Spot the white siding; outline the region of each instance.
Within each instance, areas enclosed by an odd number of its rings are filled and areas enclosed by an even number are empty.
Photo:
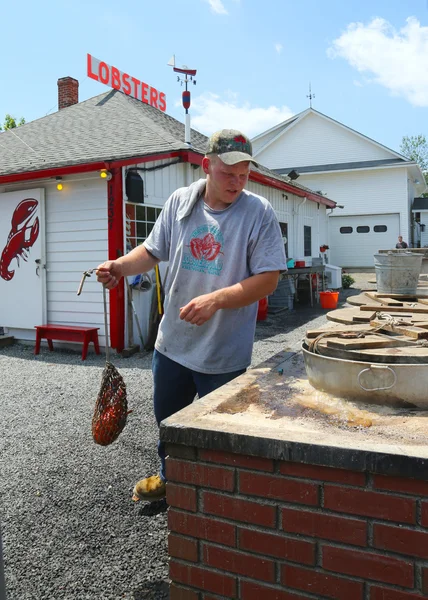
[[[139,173],[144,182],[144,195],[145,193],[144,203],[150,206],[163,206],[165,202],[174,190],[186,185],[186,170],[189,168],[187,164],[181,163],[175,163],[174,159],[165,159],[167,160],[149,162],[127,166],[123,169],[124,183],[123,187],[124,193],[124,199],[126,202],[125,180],[127,169],[139,169]],[[171,165],[164,168],[158,168],[163,165]]]
[[[252,141],[253,153],[254,154],[259,151],[262,147],[269,143],[272,139],[279,135],[281,130],[280,128],[279,128],[267,133],[258,139],[254,141]],[[281,129],[283,130],[288,126],[285,126]]]
[[[303,257],[304,253],[304,226],[310,226],[312,229],[312,256],[318,257],[320,245],[327,243],[327,231],[328,223],[325,205],[319,205],[312,201],[308,201],[304,202],[304,198],[299,197],[282,191],[249,181],[248,186],[248,190],[265,197],[271,203],[280,222],[284,222],[288,224],[288,256],[294,258]]]
[[[409,228],[407,168],[389,168],[363,171],[354,171],[339,173],[329,173],[309,175],[302,175],[299,179],[303,185],[315,190],[324,192],[340,205],[344,205],[344,209],[335,208],[334,216],[357,215],[373,215],[373,225],[378,224],[376,215],[393,213],[399,215],[399,230],[403,237],[408,238]],[[391,235],[387,242],[389,247],[394,247],[396,242],[395,235],[391,229]],[[338,266],[351,266],[337,261]],[[358,248],[354,248],[352,251],[358,252]]]
[[[96,267],[108,257],[107,208],[107,183],[94,174],[86,176],[67,177],[62,191],[57,190],[55,184],[47,184],[46,189],[47,304],[48,323],[99,327],[100,345],[105,346],[105,339],[102,290],[94,276],[87,278],[81,295],[77,297],[77,290],[83,271]]]
[[[394,158],[394,154],[347,129],[319,115],[309,114],[296,124],[286,128],[284,134],[257,155],[257,161],[269,168],[273,169],[287,167],[293,167],[386,159]]]
[[[400,213],[400,230],[406,237],[408,233],[409,221],[407,206],[408,201],[407,178],[407,173],[405,168],[388,168],[363,171],[355,171],[340,173],[332,173],[305,175],[300,178],[303,185],[315,190],[324,192],[340,205],[344,205],[343,209],[335,208],[335,214],[346,215],[390,213]]]

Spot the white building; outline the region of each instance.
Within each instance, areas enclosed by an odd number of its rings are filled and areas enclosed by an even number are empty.
[[[426,187],[423,175],[419,166],[405,157],[323,114],[310,108],[255,137],[253,143],[256,159],[279,174],[287,174],[294,170],[300,175],[298,182],[333,199],[343,208],[334,210],[329,219],[329,262],[344,267],[365,267],[374,265],[373,256],[379,249],[394,248],[399,234],[412,245],[417,245],[420,239],[414,236],[411,217],[413,199],[423,193]]]
[[[105,345],[104,317],[102,290],[94,277],[87,279],[81,296],[76,294],[83,271],[97,267],[103,260],[116,258],[147,237],[165,201],[173,191],[204,176],[200,167],[208,138],[195,131],[191,131],[191,147],[184,142],[184,125],[157,109],[116,90],[112,90],[83,102],[78,102],[78,82],[70,77],[59,80],[59,111],[0,135],[0,325],[19,340],[35,340],[34,327],[42,324],[99,327],[100,344]],[[261,166],[251,171],[248,189],[267,198],[273,205],[282,227],[290,256],[318,255],[320,247],[327,239],[327,209],[335,206],[335,202]],[[127,315],[130,311],[123,280],[118,288],[109,293],[110,345],[120,351],[128,344]],[[151,294],[136,292],[142,296],[136,301],[142,321],[143,331],[147,332]],[[71,100],[66,107],[60,101],[65,97]],[[104,180],[99,176],[103,170],[108,177]]]

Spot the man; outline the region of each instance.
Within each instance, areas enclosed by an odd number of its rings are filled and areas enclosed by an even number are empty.
[[[402,236],[398,236],[398,241],[396,245],[396,249],[400,249],[401,248],[403,249],[408,248],[408,244],[405,242],[403,240]]]
[[[201,165],[207,177],[173,193],[167,201],[150,235],[143,244],[115,261],[108,261],[98,267],[97,278],[110,289],[117,285],[121,277],[148,271],[161,261],[169,261],[169,265],[164,314],[160,324],[153,357],[154,393],[154,412],[158,423],[191,403],[197,394],[201,398],[243,373],[250,364],[254,337],[258,301],[276,290],[280,270],[286,270],[286,259],[279,224],[272,207],[267,200],[244,189],[248,179],[253,149],[248,138],[237,130],[221,130],[209,139],[207,152]],[[135,485],[133,500],[156,500],[165,496],[165,453],[163,444],[159,443],[158,449],[161,460],[160,474],[143,479]]]

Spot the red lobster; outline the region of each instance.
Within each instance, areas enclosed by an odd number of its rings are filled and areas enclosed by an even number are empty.
[[[195,258],[199,260],[203,258],[208,261],[213,261],[221,251],[221,244],[218,242],[216,242],[214,237],[210,232],[202,238],[193,238],[190,243],[190,249],[192,254]]]
[[[9,270],[12,260],[16,258],[19,267],[19,258],[21,257],[26,261],[28,257],[27,252],[34,244],[38,237],[40,228],[38,217],[30,224],[36,214],[38,203],[35,199],[30,198],[20,201],[13,214],[11,221],[11,230],[8,236],[7,242],[2,252],[0,260],[0,277],[9,282],[14,277],[15,271]]]

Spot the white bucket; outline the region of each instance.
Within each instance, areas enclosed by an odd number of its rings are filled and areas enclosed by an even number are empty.
[[[411,295],[416,294],[420,272],[422,265],[422,255],[409,252],[388,253],[384,254],[374,254],[377,289],[378,293]]]

